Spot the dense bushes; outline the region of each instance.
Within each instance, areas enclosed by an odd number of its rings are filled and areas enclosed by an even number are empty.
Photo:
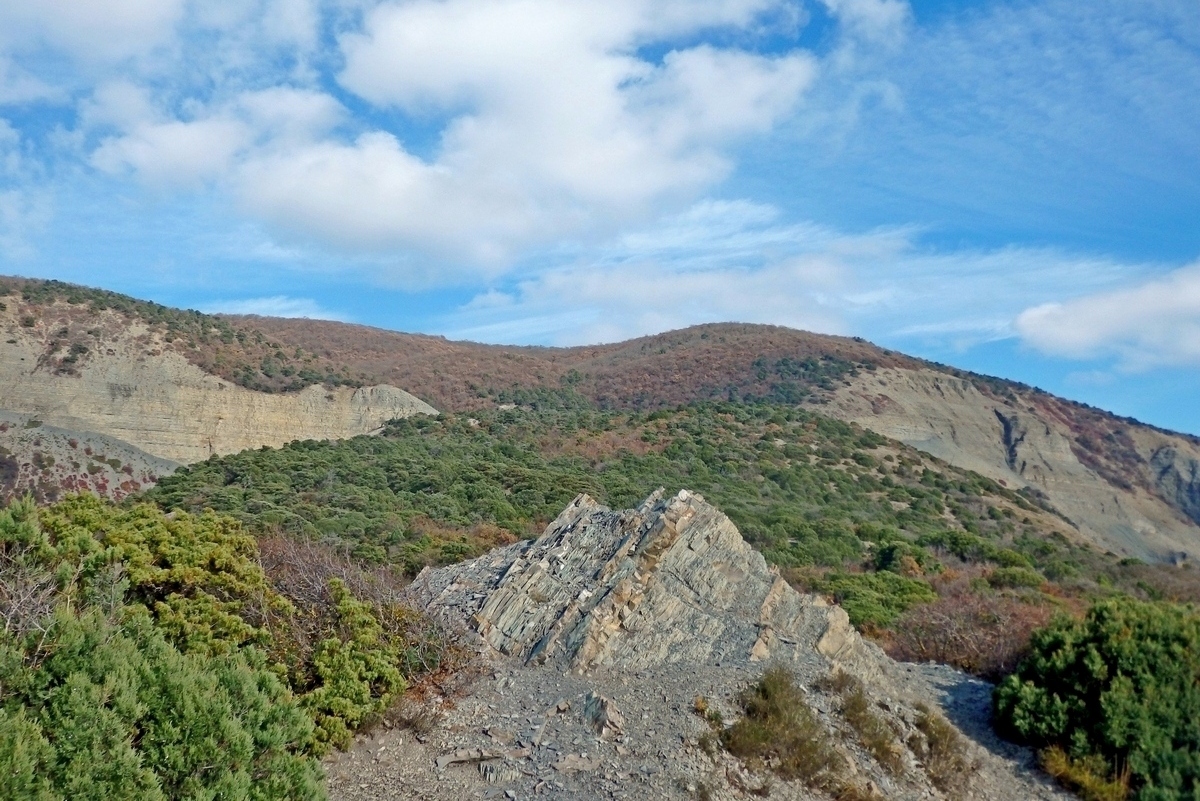
[[[322,796],[315,755],[348,742],[351,732],[378,714],[407,686],[407,677],[436,667],[445,648],[428,622],[395,602],[394,584],[317,545],[274,540],[264,556],[236,521],[214,515],[165,514],[148,504],[120,508],[83,495],[42,510],[20,501],[0,513],[0,798],[112,798],[301,799]]]
[[[1014,520],[1012,511],[1026,502],[985,479],[946,466],[924,467],[915,452],[882,458],[882,438],[851,426],[790,407],[706,405],[648,414],[530,411],[479,412],[477,417],[415,418],[391,423],[383,437],[362,437],[338,443],[298,442],[277,450],[248,451],[191,466],[164,480],[147,496],[167,507],[198,511],[208,508],[234,515],[258,530],[279,530],[345,541],[363,557],[399,563],[411,572],[428,563],[450,562],[480,554],[509,536],[534,534],[581,491],[618,507],[633,504],[662,484],[671,492],[685,487],[701,493],[729,515],[747,538],[774,563],[788,567],[857,568],[868,555],[868,543],[908,548],[920,564],[934,564],[930,549],[953,548],[972,559],[1030,562],[1010,549],[1026,534],[1031,545],[1047,543],[1036,522]]]
[[[696,490],[729,515],[745,537],[799,587],[833,596],[845,606],[857,626],[882,632],[891,627],[910,641],[896,655],[942,659],[990,677],[1011,670],[1024,652],[1030,631],[1067,599],[1090,599],[1119,592],[1174,596],[1187,587],[1178,570],[1121,564],[1117,559],[1071,543],[1055,530],[1062,522],[991,480],[941,463],[869,432],[798,408],[765,404],[704,404],[645,413],[515,409],[396,421],[379,437],[361,437],[341,442],[303,442],[216,458],[182,469],[147,495],[167,508],[199,512],[208,508],[237,517],[253,532],[301,535],[346,548],[362,559],[414,574],[426,565],[456,562],[540,531],[580,491],[618,508],[635,503],[659,486]],[[977,578],[939,606],[929,607],[947,585],[940,577],[946,569]]]
[[[283,799],[320,797],[319,770],[308,755],[314,724],[257,648],[239,646],[252,639],[253,628],[232,613],[239,603],[230,599],[247,585],[263,590],[261,576],[253,577],[252,561],[236,554],[241,541],[212,520],[193,520],[184,515],[171,522],[150,507],[120,513],[94,499],[76,499],[46,512],[44,524],[30,504],[18,503],[0,513],[0,611],[5,623],[0,639],[0,798],[228,798]],[[181,533],[179,548],[154,533]]]
[[[996,689],[997,725],[1014,737],[1040,747],[1058,748],[1047,755],[1079,787],[1104,787],[1109,776],[1127,774],[1139,799],[1159,801],[1200,797],[1200,614],[1193,608],[1120,599],[1096,604],[1082,620],[1061,619],[1033,636],[1031,655]]]

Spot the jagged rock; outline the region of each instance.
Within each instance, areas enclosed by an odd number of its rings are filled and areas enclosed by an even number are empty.
[[[584,494],[575,499],[533,544],[519,544],[448,572],[423,571],[415,584],[425,606],[453,618],[467,618],[491,649],[531,664],[554,663],[583,673],[594,667],[616,665],[633,672],[667,664],[812,659],[812,643],[823,642],[821,653],[833,660],[870,662],[874,657],[851,627],[843,610],[795,591],[744,541],[730,520],[695,494],[685,490],[667,500],[655,492],[635,510],[614,513]]]
[[[698,495],[684,491],[667,499],[657,492],[633,510],[611,511],[582,494],[533,542],[518,543],[470,562],[423,572],[409,589],[409,598],[473,640],[483,664],[471,694],[448,705],[442,726],[430,732],[430,750],[444,754],[435,761],[419,752],[393,763],[410,796],[434,800],[488,796],[514,759],[496,746],[492,731],[512,729],[525,754],[520,777],[506,779],[516,796],[593,801],[621,798],[695,798],[702,786],[709,797],[734,799],[765,792],[785,801],[816,801],[825,797],[800,783],[749,769],[717,745],[714,727],[739,717],[739,694],[762,675],[766,664],[786,666],[806,690],[806,701],[847,766],[841,776],[861,798],[946,799],[912,751],[914,724],[925,707],[944,715],[968,737],[963,763],[970,766],[970,797],[978,799],[1066,799],[1033,771],[1032,752],[999,741],[989,728],[990,686],[947,668],[897,664],[857,634],[841,608],[795,591],[743,539],[730,521]],[[821,681],[836,667],[857,678],[897,736],[898,768],[886,769],[864,750],[840,711],[840,698]],[[330,791],[334,801],[392,798],[398,785],[389,777],[360,792],[362,772],[352,768],[353,754],[330,767]],[[462,763],[479,763],[477,770],[447,769]]]
[[[584,716],[602,738],[611,734],[618,735],[624,732],[624,719],[610,699],[591,691],[585,699]]]

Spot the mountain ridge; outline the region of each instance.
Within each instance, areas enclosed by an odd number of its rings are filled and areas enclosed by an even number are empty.
[[[1200,552],[1200,438],[1145,425],[1014,382],[935,364],[876,346],[860,338],[824,336],[782,327],[727,323],[702,325],[616,343],[562,348],[478,344],[329,321],[201,314],[174,310],[99,290],[25,279],[1,279],[8,340],[2,360],[11,373],[18,357],[31,366],[10,376],[0,409],[40,414],[77,389],[84,373],[156,370],[190,375],[192,383],[226,386],[253,407],[302,408],[304,413],[280,412],[279,431],[265,438],[241,436],[239,430],[262,425],[228,412],[216,416],[232,435],[218,448],[210,431],[187,431],[170,451],[94,415],[70,415],[46,422],[117,437],[160,457],[188,463],[215,453],[303,438],[342,437],[376,429],[394,412],[520,407],[653,410],[712,400],[796,404],[867,427],[999,481],[1040,493],[1101,548],[1138,559],[1185,561]],[[306,426],[296,420],[327,416],[319,407],[333,397],[339,410],[354,402],[371,385],[396,387],[399,406],[385,402],[366,416],[349,411],[350,424]],[[96,347],[105,337],[122,339],[127,353]],[[175,411],[169,402],[162,413],[189,421],[198,413]],[[104,381],[111,395],[137,382]],[[121,406],[124,399],[96,397],[89,404]],[[43,399],[21,405],[34,386]]]

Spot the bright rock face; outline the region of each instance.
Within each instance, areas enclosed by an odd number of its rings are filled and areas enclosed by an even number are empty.
[[[407,392],[387,385],[359,388],[311,386],[297,393],[271,394],[248,390],[202,371],[180,355],[165,349],[142,323],[126,323],[80,366],[77,376],[56,374],[40,364],[45,345],[13,318],[15,305],[0,315],[7,338],[0,341],[0,409],[35,417],[45,424],[79,432],[93,432],[122,441],[163,460],[185,464],[261,446],[277,447],[294,440],[346,438],[378,430],[387,420],[419,414],[437,414],[435,409]]]
[[[1012,489],[1029,486],[1041,492],[1073,525],[1084,538],[1106,550],[1151,561],[1172,561],[1200,550],[1200,446],[1194,439],[1132,423],[1120,428],[1122,464],[1105,466],[1103,460],[1091,459],[1080,445],[1082,438],[1103,439],[1108,434],[1079,428],[1084,416],[1072,415],[1067,402],[1032,392],[1001,398],[983,394],[971,381],[930,370],[887,368],[862,373],[837,392],[821,413],[856,423],[954,464],[1003,482]]]
[[[553,663],[579,671],[615,666],[634,671],[672,664],[814,660],[817,650],[831,658],[869,662],[878,657],[851,628],[843,610],[792,590],[743,539],[729,519],[700,496],[685,490],[668,500],[655,493],[634,510],[614,513],[584,494],[575,499],[536,542],[515,545],[468,564],[442,571],[428,571],[416,580],[427,606],[465,617],[493,650],[531,664]]]

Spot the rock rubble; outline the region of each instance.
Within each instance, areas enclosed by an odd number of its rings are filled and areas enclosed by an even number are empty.
[[[384,729],[329,764],[329,786],[333,799],[569,798],[575,801],[621,798],[753,798],[769,782],[773,799],[822,799],[811,788],[754,772],[712,744],[712,720],[734,721],[738,715],[737,696],[771,665],[785,665],[806,689],[810,705],[833,736],[858,788],[877,797],[903,799],[947,798],[931,782],[915,752],[904,751],[901,770],[886,770],[856,743],[832,694],[819,688],[835,668],[859,678],[901,743],[914,742],[919,705],[940,709],[967,734],[973,775],[964,797],[983,799],[1065,799],[1032,769],[1031,754],[996,740],[986,725],[987,685],[945,668],[897,664],[853,630],[841,608],[795,591],[743,540],[732,522],[698,495],[685,491],[667,499],[657,492],[633,510],[611,511],[582,494],[535,541],[518,543],[467,563],[423,572],[409,589],[410,599],[471,639],[488,669],[462,696],[443,700],[438,726],[418,740],[408,731]],[[697,698],[704,698],[705,716],[696,714]]]

